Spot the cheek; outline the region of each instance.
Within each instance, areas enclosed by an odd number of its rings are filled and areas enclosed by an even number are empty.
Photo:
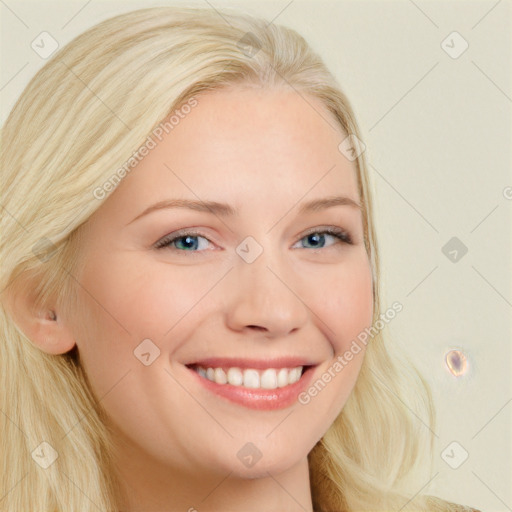
[[[322,331],[331,351],[330,358],[323,363],[309,386],[299,397],[299,403],[305,407],[309,417],[318,418],[316,435],[319,439],[335,420],[346,403],[354,388],[364,359],[366,345],[358,340],[358,335],[372,325],[373,311],[373,294],[371,269],[366,252],[352,253],[353,258],[333,268],[332,272],[323,276],[321,293],[316,289],[314,310],[317,315],[316,326]]]
[[[206,279],[178,268],[172,272],[167,265],[146,264],[143,259],[129,256],[117,257],[115,261],[109,262],[107,258],[100,263],[95,259],[90,261],[90,266],[82,275],[81,283],[89,296],[87,300],[94,310],[93,318],[105,328],[117,331],[125,338],[130,337],[134,341],[151,336],[161,338],[196,304],[204,292]]]
[[[319,315],[324,322],[323,330],[327,339],[331,340],[333,350],[337,353],[347,350],[349,345],[358,335],[372,324],[373,310],[373,286],[371,268],[365,252],[361,252],[344,265],[340,265],[330,274],[325,276],[322,292],[318,297],[318,306]]]
[[[163,351],[173,349],[169,345],[169,341],[183,339],[193,327],[188,318],[198,314],[200,300],[212,286],[211,270],[205,269],[192,272],[181,267],[171,270],[168,265],[145,265],[132,256],[118,257],[112,262],[106,253],[96,253],[82,273],[78,290],[83,305],[80,309],[80,318],[76,324],[77,342],[84,365],[100,376],[100,380],[106,380],[102,377],[114,373],[115,368],[130,368],[141,363],[134,357],[134,351],[144,339],[149,339]]]

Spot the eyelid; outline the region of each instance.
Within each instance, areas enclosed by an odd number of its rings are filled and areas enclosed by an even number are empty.
[[[307,230],[299,237],[299,240],[306,236],[310,234],[321,232],[327,232],[331,231],[336,233],[350,235],[350,231],[340,226],[330,225],[321,225],[314,227]]]

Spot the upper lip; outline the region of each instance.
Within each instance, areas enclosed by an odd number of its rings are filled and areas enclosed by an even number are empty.
[[[314,366],[317,364],[308,359],[299,357],[282,357],[271,359],[234,358],[226,358],[212,357],[199,360],[186,364],[186,366],[200,366],[206,368],[236,367],[241,368],[267,369],[272,368],[276,369],[281,368],[293,368],[301,366]]]

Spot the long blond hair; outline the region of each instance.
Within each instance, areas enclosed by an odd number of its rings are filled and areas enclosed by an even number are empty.
[[[57,297],[61,307],[73,308],[79,258],[81,228],[106,198],[96,194],[140,147],[167,114],[202,92],[247,82],[264,87],[292,87],[299,94],[309,94],[322,100],[346,134],[353,134],[362,139],[351,108],[335,79],[301,36],[291,29],[241,14],[224,11],[223,16],[206,9],[164,7],[144,9],[116,16],[91,28],[63,48],[31,79],[2,128],[1,168],[2,194],[0,257],[1,261],[0,288],[3,292],[18,281],[18,293],[34,293],[38,305]],[[0,310],[0,509],[7,512],[117,510],[116,481],[112,469],[112,450],[104,413],[92,391],[75,350],[59,356],[43,352],[26,337],[2,303]],[[312,494],[315,511],[396,510],[448,510],[446,503],[431,497],[414,496],[419,487],[408,488],[417,469],[424,467],[423,455],[429,452],[432,443],[433,407],[427,386],[413,368],[390,354],[380,331],[370,341],[356,386],[340,415],[309,455]],[[378,254],[373,221],[371,192],[364,152],[355,160],[364,218],[365,242],[374,277],[374,323],[380,319]],[[58,461],[45,470],[34,463],[32,453],[45,441],[58,453]],[[36,286],[21,287],[28,276]]]

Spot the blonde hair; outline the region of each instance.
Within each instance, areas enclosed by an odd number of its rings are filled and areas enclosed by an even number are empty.
[[[147,140],[148,135],[175,109],[200,93],[225,87],[251,84],[269,88],[290,86],[299,94],[308,94],[320,99],[345,133],[362,138],[348,100],[319,57],[296,31],[241,14],[223,12],[223,19],[211,10],[166,7],[137,10],[111,18],[89,29],[58,52],[31,80],[10,114],[2,130],[1,172],[3,189],[0,290],[18,282],[18,293],[33,293],[37,304],[50,304],[52,297],[59,302],[57,308],[76,308],[76,284],[80,271],[80,235],[87,221],[107,197],[97,198],[97,192]],[[44,353],[26,337],[2,303],[0,310],[0,509],[11,512],[117,510],[116,482],[112,467],[110,436],[100,402],[93,394],[75,348],[62,356]],[[380,331],[369,343],[357,384],[341,413],[309,455],[312,496],[315,511],[404,510],[451,510],[444,500],[415,494],[421,486],[408,488],[416,471],[423,468],[423,455],[431,449],[433,417],[432,401],[426,384],[410,364],[391,357]],[[374,278],[374,322],[380,319],[378,252],[372,218],[372,201],[364,152],[355,160],[364,218],[365,240]],[[58,452],[58,461],[43,471],[30,455],[45,440]],[[28,277],[38,284],[28,289]],[[409,408],[429,426],[422,425]]]

